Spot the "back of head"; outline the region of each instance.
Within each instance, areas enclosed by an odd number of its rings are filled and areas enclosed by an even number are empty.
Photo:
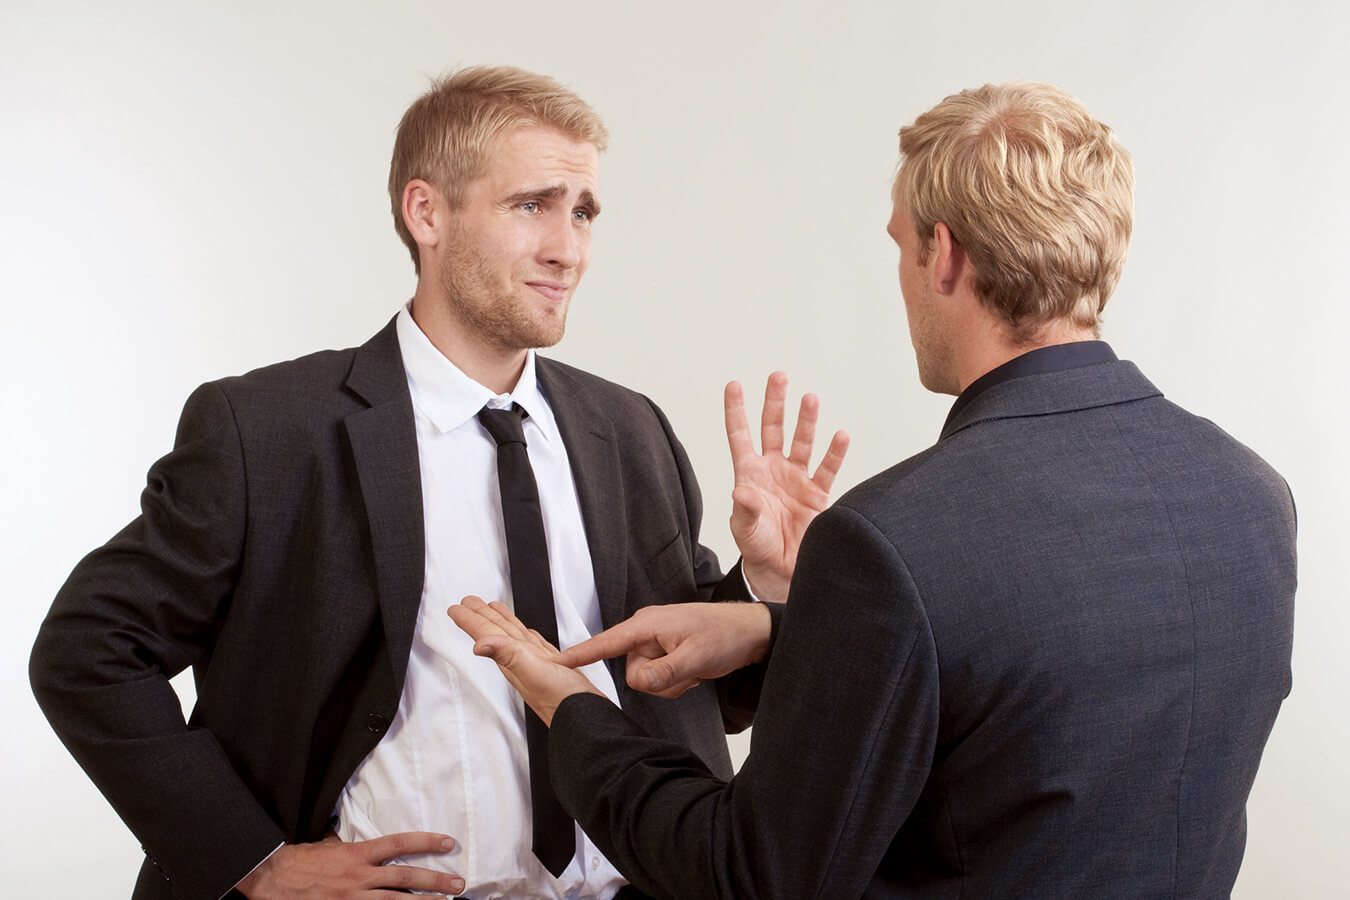
[[[1031,339],[1042,326],[1062,320],[1097,331],[1099,315],[1120,277],[1132,228],[1133,174],[1129,156],[1108,127],[1095,119],[1078,101],[1051,85],[1012,82],[969,90],[950,96],[900,130],[900,166],[894,196],[903,202],[917,229],[921,247],[926,247],[938,222],[945,223],[974,266],[976,292],[987,305],[1012,326],[1018,339]]]
[[[524,126],[547,126],[577,140],[591,143],[603,153],[609,134],[597,113],[577,95],[552,78],[513,67],[478,66],[459,70],[440,79],[406,111],[397,129],[388,186],[395,227],[420,272],[418,248],[403,221],[401,209],[403,190],[411,180],[424,179],[445,195],[453,208],[460,203],[465,187],[483,173],[498,138],[509,129]]]

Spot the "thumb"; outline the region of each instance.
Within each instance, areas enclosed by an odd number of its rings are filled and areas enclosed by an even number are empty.
[[[668,699],[674,699],[700,684],[702,680],[696,677],[691,678],[682,674],[677,666],[668,663],[663,659],[653,661],[641,668],[636,675],[640,683],[632,686],[646,693]]]
[[[488,658],[501,665],[509,666],[514,658],[515,641],[506,635],[497,634],[481,637],[473,646],[473,653],[477,656]]]
[[[656,693],[664,690],[676,681],[678,676],[674,666],[670,663],[668,656],[659,659],[651,660],[640,667],[636,673],[637,683],[633,686],[642,691],[650,693]]]
[[[748,487],[740,486],[733,489],[732,493],[733,507],[730,522],[730,527],[733,535],[742,538],[750,536],[754,531],[763,509],[763,503],[757,491]]]

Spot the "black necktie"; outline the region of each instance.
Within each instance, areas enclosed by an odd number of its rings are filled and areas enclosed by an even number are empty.
[[[510,409],[483,408],[477,416],[497,443],[497,463],[515,614],[526,626],[537,631],[555,647],[559,643],[546,542],[536,481],[528,457],[522,423],[526,413],[517,403]],[[558,877],[575,854],[574,824],[553,793],[548,769],[547,728],[529,708],[525,709],[533,819],[532,850],[549,872]]]

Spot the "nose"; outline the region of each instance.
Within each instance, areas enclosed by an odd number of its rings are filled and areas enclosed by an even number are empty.
[[[578,267],[585,261],[588,248],[588,236],[581,225],[569,214],[549,217],[539,250],[540,262],[553,268],[570,269]]]

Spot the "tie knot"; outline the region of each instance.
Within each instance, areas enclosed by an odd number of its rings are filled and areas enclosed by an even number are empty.
[[[499,447],[510,442],[526,444],[523,428],[523,419],[528,415],[519,404],[513,403],[510,409],[497,409],[485,407],[479,411],[478,417]]]

